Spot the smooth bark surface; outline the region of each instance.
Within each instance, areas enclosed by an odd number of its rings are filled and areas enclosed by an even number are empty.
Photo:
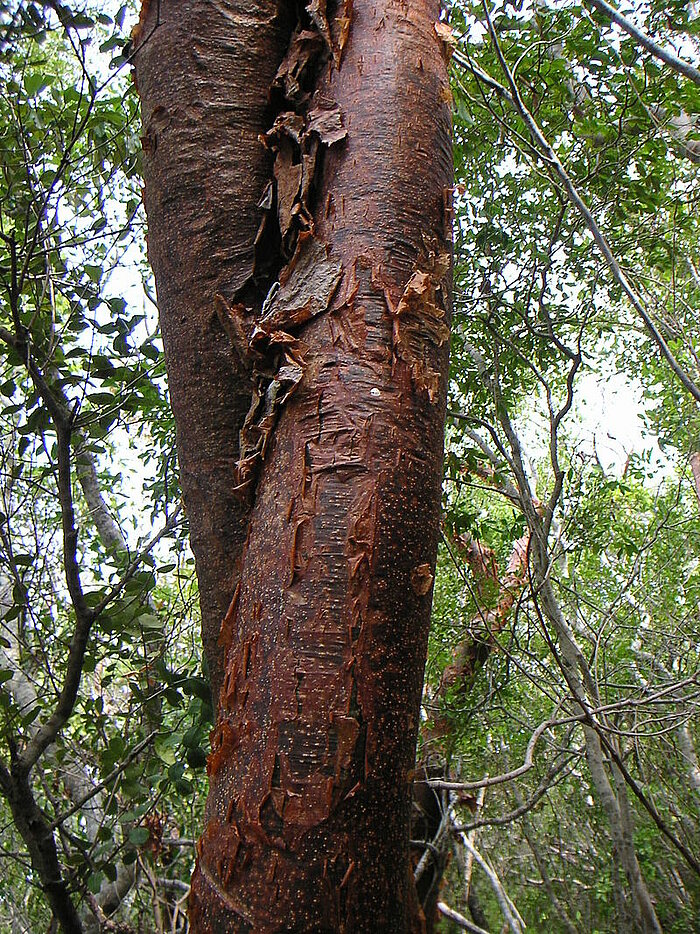
[[[238,586],[220,629],[225,672],[208,766],[211,788],[190,899],[194,931],[420,931],[422,923],[410,870],[409,829],[411,784],[438,532],[449,307],[451,146],[449,89],[437,1],[328,4],[312,0],[296,22],[289,4],[285,49],[278,48],[284,18],[259,13],[268,4],[212,3],[161,4],[159,27],[149,9],[138,38],[149,45],[136,59],[147,136],[156,123],[163,137],[145,158],[149,248],[156,272],[162,316],[173,303],[177,309],[165,329],[186,496],[204,608],[215,579],[207,574],[207,548],[197,534],[210,520],[194,513],[212,508],[222,529],[244,521],[252,504]],[[193,347],[192,323],[213,321],[202,292],[183,284],[183,271],[206,263],[208,296],[236,351],[221,355],[252,390],[253,403],[244,419],[234,479],[230,459],[207,459],[215,478],[203,494],[189,476],[215,431],[198,398],[203,379],[193,360],[220,337],[215,326]],[[232,255],[232,231],[203,209],[194,166],[207,164],[203,124],[221,118],[231,99],[227,140],[237,140],[222,177],[247,188],[253,173],[258,185],[234,238],[255,266],[266,259],[270,288],[263,303],[244,275],[223,285],[216,265]],[[186,72],[198,66],[189,48],[227,11],[204,62],[231,49],[229,67],[240,87],[185,107],[177,95],[188,94]],[[175,219],[163,206],[199,197],[199,204],[176,207],[210,244],[219,242],[220,259],[196,251],[197,237],[172,241]],[[255,88],[271,86],[271,110],[241,111],[240,95],[251,94],[251,58]],[[219,402],[237,381],[222,372],[207,374]],[[236,580],[234,547],[226,586]],[[244,505],[231,505],[234,485]],[[274,161],[272,171],[259,135]]]
[[[240,431],[250,400],[250,388],[236,367],[233,349],[216,313],[215,295],[235,293],[242,285],[255,292],[250,276],[255,263],[254,242],[261,214],[256,207],[270,170],[270,158],[256,138],[268,122],[268,85],[274,75],[289,34],[276,0],[250,2],[153,0],[145,3],[136,36],[136,79],[142,103],[144,196],[148,220],[148,255],[156,277],[161,327],[165,344],[170,396],[177,428],[179,466],[199,584],[204,647],[215,699],[223,676],[223,660],[217,642],[221,622],[238,582],[240,556],[247,533],[248,506],[234,490]]]

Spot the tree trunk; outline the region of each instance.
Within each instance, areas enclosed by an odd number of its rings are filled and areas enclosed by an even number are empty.
[[[296,22],[294,5],[276,17],[274,3],[162,2],[147,9],[139,29],[137,64],[147,146],[144,159],[150,254],[156,274],[185,490],[203,606],[218,607],[217,630],[233,585],[239,581],[217,640],[226,661],[209,665],[224,672],[209,764],[210,792],[191,896],[191,921],[196,932],[247,931],[418,931],[422,923],[410,871],[409,840],[410,793],[438,532],[449,303],[450,96],[436,0],[329,3],[312,0]],[[234,390],[245,378],[254,399],[247,417],[241,405],[234,420]],[[204,617],[205,643],[215,656],[214,618]],[[225,350],[220,320],[230,332],[236,351]],[[257,136],[266,132],[265,144],[275,157],[273,172]],[[246,503],[233,506],[235,486]],[[269,113],[264,99],[274,79]]]
[[[256,206],[269,176],[270,158],[257,140],[267,123],[268,89],[288,39],[289,28],[278,14],[277,0],[258,0],[254,2],[145,0],[135,36],[137,83],[142,102],[144,199],[148,220],[148,254],[156,279],[161,327],[165,346],[171,402],[176,421],[179,467],[199,585],[204,649],[215,700],[223,677],[223,656],[217,643],[220,626],[238,582],[241,555],[247,532],[248,505],[234,491],[239,435],[250,401],[250,389],[236,368],[233,349],[215,311],[215,295],[234,295],[242,286],[255,293],[250,279],[255,263],[254,242],[261,215]]]

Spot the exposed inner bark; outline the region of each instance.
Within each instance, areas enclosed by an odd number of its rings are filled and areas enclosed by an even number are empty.
[[[265,110],[247,111],[227,132],[240,137],[230,184],[266,161],[258,134],[274,157],[269,186],[260,170],[256,209],[240,219],[248,239],[233,252],[263,262],[262,244],[276,244],[280,283],[258,300],[243,268],[225,284],[208,256],[214,288],[199,314],[209,327],[206,340],[228,333],[235,349],[220,354],[254,392],[249,411],[237,410],[242,448],[236,464],[210,462],[217,479],[202,494],[186,493],[192,527],[207,527],[207,517],[193,515],[213,502],[224,526],[245,519],[244,506],[232,506],[231,487],[252,504],[238,583],[218,639],[227,661],[208,766],[211,788],[190,898],[194,931],[418,931],[422,924],[410,870],[409,825],[411,782],[437,541],[449,307],[449,217],[444,210],[451,183],[449,93],[435,1],[338,3],[310,0],[284,50],[268,38],[273,67],[255,59],[256,84],[272,85],[269,128],[252,126]],[[204,411],[195,408],[200,425],[191,425],[190,401],[202,382],[191,377],[193,349],[178,331],[194,314],[189,293],[171,324],[169,358],[177,366],[179,448],[186,468],[210,440]],[[194,37],[226,6],[230,33],[216,35],[206,60],[230,48],[242,93],[252,74],[242,60],[261,53],[260,34],[241,50],[251,5],[192,2]],[[162,259],[169,246],[153,247],[154,231],[166,215],[148,196],[151,255],[162,263],[158,299],[182,292],[181,266],[190,264],[192,245],[175,243],[170,265]],[[145,90],[143,71],[189,70],[181,49],[170,64],[138,57],[139,84],[146,116],[154,121],[153,82]],[[215,586],[201,538],[198,569],[201,590]],[[206,132],[186,118],[177,134],[192,155],[191,135]],[[217,401],[236,383],[229,377],[222,390],[218,372],[208,374]],[[232,233],[218,227],[219,251],[228,257]],[[183,168],[157,166],[165,202],[167,172]],[[211,244],[210,217],[198,216],[203,236]],[[184,40],[180,5],[170,26]],[[226,422],[229,441],[236,428],[230,416]],[[271,18],[259,30],[277,30]],[[141,35],[156,15],[150,10]]]

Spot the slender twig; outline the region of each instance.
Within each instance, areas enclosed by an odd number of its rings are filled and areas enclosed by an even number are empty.
[[[435,857],[437,850],[437,846],[444,835],[450,822],[449,814],[451,809],[447,808],[443,813],[438,828],[432,841],[421,841],[421,845],[425,847],[421,858],[414,871],[414,882],[418,882],[424,873],[431,858],[435,861]]]
[[[176,507],[170,514],[160,530],[143,547],[136,555],[116,584],[110,589],[102,600],[96,606],[92,612],[96,618],[119,596],[140,566],[156,545],[163,537],[173,530],[176,525],[182,510],[182,503],[178,503]]]
[[[648,813],[663,835],[672,843],[685,859],[689,866],[694,869],[696,873],[700,876],[700,863],[682,842],[670,829],[663,820],[657,810],[644,793],[625,765],[617,751],[602,731],[597,730],[601,742],[621,773],[626,783]]]
[[[81,680],[85,652],[94,616],[87,604],[82,588],[77,552],[78,536],[73,503],[71,467],[71,448],[72,416],[57,402],[32,358],[28,344],[25,345],[26,365],[34,383],[52,418],[57,439],[57,485],[63,535],[63,562],[65,579],[75,614],[76,622],[68,653],[64,680],[54,712],[38,731],[17,760],[16,767],[19,772],[27,775],[40,755],[54,740],[72,713]]]
[[[638,43],[655,57],[667,64],[671,69],[688,78],[700,86],[700,71],[688,62],[680,58],[671,51],[659,45],[646,33],[635,25],[615,8],[603,0],[586,0],[588,4],[606,15],[613,22],[626,32]]]
[[[568,754],[551,768],[547,772],[532,795],[521,805],[509,812],[496,817],[488,818],[478,818],[466,824],[460,826],[456,829],[470,833],[484,826],[503,826],[516,821],[534,808],[552,787],[552,781],[559,774],[576,758],[584,753],[582,749],[577,749]]]
[[[52,831],[84,807],[85,804],[113,782],[157,735],[158,731],[154,730],[131,750],[127,756],[101,781],[94,786],[91,790],[82,796],[66,811],[54,820],[50,826]]]
[[[465,782],[449,781],[442,779],[428,779],[426,783],[435,788],[458,791],[469,791],[510,782],[531,770],[534,765],[534,751],[538,741],[546,730],[561,722],[554,719],[549,719],[539,725],[533,733],[528,744],[523,764],[509,772],[486,778],[473,782]]]
[[[539,155],[557,176],[566,195],[582,217],[612,274],[633,308],[643,321],[647,331],[658,347],[662,355],[684,387],[696,401],[700,401],[700,389],[681,366],[647,311],[641,297],[630,283],[618,262],[607,239],[595,220],[590,210],[578,192],[565,168],[522,99],[510,69],[503,54],[486,2],[482,0],[487,25],[497,58],[507,80],[508,89],[470,64],[466,65],[480,81],[488,77],[488,85],[495,90],[516,109],[527,128]],[[456,59],[462,64],[465,57]]]
[[[458,912],[450,907],[445,903],[440,901],[437,906],[441,914],[464,930],[473,934],[489,934],[489,932],[470,921]]]
[[[473,855],[475,860],[487,876],[495,894],[507,925],[514,934],[521,934],[525,929],[525,924],[516,907],[507,894],[503,885],[498,875],[483,857],[479,851],[471,842],[467,834],[460,833],[460,838],[466,850]]]

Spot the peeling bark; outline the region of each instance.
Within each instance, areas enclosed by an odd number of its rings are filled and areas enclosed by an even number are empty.
[[[210,464],[216,478],[201,498],[192,479],[185,495],[193,531],[207,525],[209,508],[244,527],[246,542],[235,578],[236,548],[230,548],[218,649],[226,656],[209,764],[210,792],[189,905],[194,932],[420,931],[423,923],[410,870],[409,829],[411,782],[437,543],[449,310],[450,231],[446,197],[451,185],[450,121],[443,44],[434,27],[440,8],[434,0],[335,3],[311,0],[280,50],[273,18],[263,21],[244,49],[241,9],[258,10],[266,4],[228,4],[231,35],[216,40],[235,50],[227,67],[236,74],[235,101],[266,81],[276,110],[256,133],[275,160],[251,195],[238,254],[249,257],[248,268],[224,284],[210,256],[209,319],[190,290],[166,330],[184,480],[213,429],[197,395],[202,385],[178,355],[211,354],[213,327],[194,349],[187,333],[199,315],[239,345],[221,358],[267,396],[294,354],[302,375],[280,405],[253,406],[226,421],[228,460]],[[193,243],[179,241],[180,267],[164,264],[162,202],[183,170],[174,160],[152,167],[145,176],[151,245],[160,297],[183,294],[181,273],[190,267]],[[190,71],[195,64],[170,46],[168,64],[147,49],[136,61],[147,129],[153,119],[155,96],[178,100],[154,84],[153,73]],[[198,37],[220,5],[186,3],[187,16],[163,2],[160,16],[183,40],[189,28]],[[224,179],[247,177],[247,161],[265,169],[265,151],[248,128]],[[216,580],[207,569],[207,544],[195,535],[202,600],[221,606]],[[267,419],[254,473],[245,474],[246,446]],[[237,383],[220,369],[207,375],[216,402]],[[202,239],[216,221],[222,255],[233,237],[209,213],[199,217]],[[176,135],[195,165],[191,135],[206,131],[185,119]],[[250,516],[231,500],[242,473]],[[260,270],[276,267],[262,290],[251,288]],[[270,56],[263,69],[259,50],[267,40]],[[220,93],[202,120],[222,105]]]
[[[473,686],[475,677],[483,667],[497,643],[496,637],[506,626],[515,603],[519,599],[526,584],[530,535],[529,531],[515,542],[505,573],[499,580],[494,554],[491,549],[476,540],[458,540],[458,544],[465,548],[466,560],[475,576],[477,594],[481,599],[486,584],[490,584],[496,595],[495,605],[489,609],[479,609],[468,628],[468,635],[453,649],[453,659],[444,669],[434,700],[443,700],[448,692],[456,687],[460,694],[467,695]],[[438,736],[448,732],[449,726],[446,717],[435,711],[432,734]]]
[[[700,503],[700,452],[693,452],[690,457],[690,462],[696,494],[696,495]]]

